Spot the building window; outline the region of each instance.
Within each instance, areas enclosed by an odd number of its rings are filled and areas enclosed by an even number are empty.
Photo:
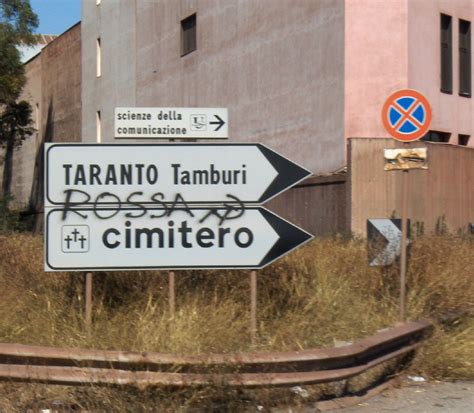
[[[96,141],[97,143],[101,143],[102,142],[101,125],[101,113],[102,112],[98,111],[96,113]]]
[[[97,38],[96,43],[96,67],[97,69],[96,76],[99,77],[101,76],[101,39],[99,38]]]
[[[452,93],[453,86],[452,65],[452,17],[447,15],[441,14],[440,24],[441,34],[441,91],[445,93]]]
[[[427,133],[421,140],[430,142],[447,143],[448,143],[450,139],[451,133],[436,131],[428,131]]]
[[[187,55],[197,49],[197,45],[196,19],[196,14],[194,14],[181,21],[181,56]]]
[[[35,106],[35,111],[34,115],[35,119],[35,128],[37,131],[37,133],[39,133],[40,125],[40,114],[39,103],[36,103]]]
[[[459,134],[458,137],[458,144],[463,146],[467,146],[470,138],[470,135]]]
[[[39,147],[40,143],[40,120],[41,122],[40,115],[40,110],[39,103],[36,103],[34,109],[34,119],[36,132],[34,136],[35,136],[35,142],[37,147]]]
[[[462,96],[471,97],[471,25],[469,21],[459,20],[459,94]]]

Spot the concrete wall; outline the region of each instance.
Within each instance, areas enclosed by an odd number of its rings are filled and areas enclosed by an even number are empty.
[[[104,1],[97,7],[94,2],[85,0],[83,4],[83,140],[90,141],[95,135],[95,110],[102,110],[103,141],[113,141],[113,110],[115,106],[168,106],[229,107],[230,141],[262,142],[316,173],[331,172],[345,164],[343,127],[344,117],[344,0],[210,0]],[[183,57],[180,52],[180,21],[193,13],[197,13],[197,50]],[[101,78],[95,77],[95,40],[101,36],[103,69]]]
[[[413,222],[423,223],[425,233],[432,233],[440,223],[444,225],[453,233],[459,230],[466,231],[469,223],[474,223],[474,148],[470,148],[440,143],[418,142],[403,144],[392,139],[374,138],[361,138],[357,139],[349,139],[349,151],[350,157],[348,183],[348,203],[351,207],[351,230],[357,234],[366,236],[366,218],[389,218],[393,216],[400,218],[401,212],[402,171],[384,171],[383,149],[407,147],[428,147],[428,170],[413,170],[409,172],[408,216]]]
[[[471,31],[474,27],[474,2],[470,0],[417,0],[408,2],[408,87],[420,90],[428,99],[432,107],[433,117],[430,129],[438,131],[451,133],[450,143],[458,144],[458,134],[474,135],[474,109],[472,98],[459,96],[459,54],[458,27],[460,18],[471,22]],[[440,13],[452,16],[453,71],[453,94],[440,93]],[[474,136],[469,141],[469,146],[474,147]]]
[[[408,83],[408,56],[407,52],[408,42],[407,34],[408,28],[408,0],[345,0],[345,137],[364,137],[389,136],[383,127],[381,119],[381,111],[386,98],[396,90],[406,88]]]
[[[120,106],[136,106],[135,90],[136,80],[136,42],[135,38],[136,10],[136,1],[126,0],[102,1],[98,6],[93,0],[82,0],[82,90],[82,136],[83,142],[113,141],[113,118],[114,108]],[[101,76],[97,77],[97,41],[100,37],[101,48]],[[101,113],[102,138],[98,140],[96,122],[97,110]]]
[[[33,125],[37,131],[34,135],[24,141],[21,147],[15,150],[13,160],[13,165],[11,189],[11,193],[14,198],[12,203],[13,207],[22,208],[28,208],[34,180],[34,171],[37,153],[41,142],[41,120],[42,100],[42,65],[41,58],[38,56],[27,63],[25,67],[26,71],[27,83],[20,96],[20,100],[25,100],[29,102],[32,108],[32,113]],[[4,163],[0,167],[0,174],[3,178],[4,167]]]
[[[39,211],[43,203],[43,157],[42,142],[79,142],[81,138],[81,38],[81,25],[74,26],[45,47],[40,54],[25,64],[27,82],[20,97],[29,102],[33,110],[32,116],[37,133],[26,140],[22,146],[15,152],[13,161],[12,192],[14,199],[13,207],[20,208],[29,208],[33,211]],[[0,180],[2,175],[3,169],[0,173]]]
[[[41,56],[42,64],[42,130],[44,141],[61,142],[80,142],[81,136],[81,25],[78,24],[57,38],[42,50]]]
[[[303,184],[297,186],[285,192],[269,202],[265,206],[269,209],[284,218],[306,230],[316,236],[322,236],[339,233],[345,234],[350,232],[349,223],[350,220],[348,214],[350,210],[347,200],[347,192],[346,173],[342,172],[331,176],[317,177],[306,180]]]

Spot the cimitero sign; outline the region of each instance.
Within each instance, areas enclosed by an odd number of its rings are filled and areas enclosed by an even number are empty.
[[[185,108],[165,107],[161,108],[157,107],[117,107],[115,111],[114,124],[115,138],[119,139],[122,138],[185,139],[190,138],[223,139],[228,138],[228,110],[225,108]]]
[[[310,172],[260,144],[137,144],[47,144],[45,148],[45,266],[47,270],[175,269],[210,268],[261,268],[312,238],[310,234],[258,206],[308,176]]]
[[[226,208],[138,208],[85,207],[66,210],[49,208],[46,213],[46,267],[51,270],[98,270],[161,269],[240,268],[261,268],[312,238],[310,234],[260,207],[242,209]]]

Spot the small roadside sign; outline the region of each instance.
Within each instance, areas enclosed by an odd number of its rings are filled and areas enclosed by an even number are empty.
[[[396,92],[389,96],[385,102],[382,111],[382,119],[384,127],[394,139],[404,142],[416,141],[425,135],[429,128],[432,116],[430,105],[426,97],[416,90],[408,89],[404,89]]]
[[[372,224],[368,224],[368,233],[372,227],[376,229],[387,239],[388,244],[383,252],[370,260],[371,265],[387,265],[393,261],[396,254],[400,253],[400,320],[404,322],[406,317],[405,308],[405,291],[406,277],[408,224],[408,174],[411,169],[427,169],[427,153],[426,148],[413,148],[409,149],[396,149],[384,151],[385,164],[384,168],[386,171],[399,170],[403,171],[401,203],[402,204],[400,229],[397,233],[395,224],[387,220],[380,222],[371,219]],[[426,97],[416,90],[404,89],[396,92],[389,96],[382,107],[382,121],[385,128],[394,139],[406,143],[418,140],[428,132],[432,116],[430,105]],[[399,245],[396,239],[400,238]]]
[[[402,221],[401,219],[367,219],[367,235],[369,262],[369,266],[388,266],[394,263],[401,255]],[[409,232],[409,221],[408,223],[408,230]],[[408,237],[411,235],[408,232]]]
[[[384,169],[385,171],[419,169],[428,169],[427,158],[427,148],[410,148],[406,149],[384,149],[384,156],[385,162]]]
[[[144,139],[152,138],[155,139],[159,138],[168,139],[194,139],[198,138],[209,139],[224,139],[228,138],[228,112],[227,108],[187,108],[165,107],[115,107],[114,125],[115,137],[117,139],[125,138]]]

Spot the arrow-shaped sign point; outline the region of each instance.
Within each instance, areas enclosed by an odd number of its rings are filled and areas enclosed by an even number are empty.
[[[212,125],[218,125],[218,127],[213,131],[218,131],[225,123],[218,115],[214,114],[214,117],[219,121],[213,121],[209,123]]]
[[[287,189],[308,177],[312,175],[312,172],[300,166],[265,146],[261,144],[257,144],[259,149],[277,172],[277,176],[267,188],[260,198],[259,203],[267,202],[271,198]]]
[[[260,211],[263,216],[277,234],[279,238],[261,261],[258,267],[262,268],[298,247],[314,238],[314,236],[298,227],[265,209],[261,207]]]

